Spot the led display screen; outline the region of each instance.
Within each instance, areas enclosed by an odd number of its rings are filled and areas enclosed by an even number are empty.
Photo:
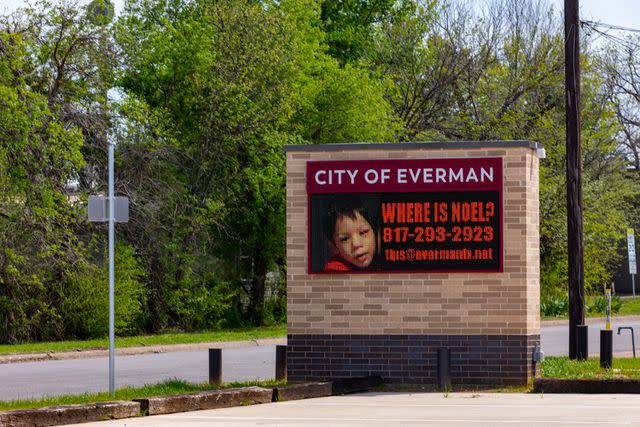
[[[491,272],[502,271],[502,161],[498,158],[480,158],[476,159],[426,159],[351,161],[320,161],[307,163],[307,190],[309,198],[309,273],[385,272]]]

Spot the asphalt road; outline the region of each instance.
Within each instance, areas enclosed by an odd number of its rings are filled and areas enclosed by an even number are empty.
[[[47,395],[76,394],[108,390],[108,358],[93,358],[55,361],[0,364],[0,400],[10,400],[40,397]],[[116,388],[128,385],[138,386],[160,382],[166,379],[177,378],[192,382],[199,383],[208,382],[208,351],[156,353],[116,357]],[[223,381],[244,381],[273,378],[275,374],[275,346],[262,346],[258,347],[223,349]]]
[[[98,358],[4,364],[0,364],[0,400],[40,397],[47,395],[72,394],[87,392],[103,391],[108,388],[108,358]],[[116,387],[121,387],[126,385],[139,386],[149,383],[156,383],[166,379],[177,378],[199,383],[208,381],[208,351],[204,351],[175,352],[116,357]],[[275,346],[262,346],[260,347],[236,348],[223,349],[223,381],[243,381],[274,378],[275,368]],[[544,326],[541,332],[542,349],[547,356],[568,354],[568,325]],[[632,326],[636,332],[640,332],[640,320],[614,323],[614,352],[631,354],[631,341],[629,331],[623,331],[621,336],[616,334],[617,326]],[[590,324],[589,329],[589,352],[594,355],[599,354],[599,331],[605,324]]]
[[[358,394],[210,410],[82,424],[76,426],[87,427],[168,427],[225,426],[234,427],[257,426],[367,426],[409,426],[484,427],[489,426],[512,427],[535,426],[547,427],[606,426],[640,426],[640,395],[619,395],[542,394],[512,393],[364,393]]]
[[[568,324],[553,326],[543,326],[541,329],[541,347],[546,356],[559,356],[568,354]],[[636,343],[636,350],[640,357],[640,343],[636,341],[640,338],[640,320],[627,320],[621,319],[615,319],[612,325],[613,335],[613,348],[614,354],[622,354],[631,356],[632,350],[632,345],[631,334],[629,330],[623,330],[620,335],[617,335],[617,328],[621,326],[630,326],[634,328]],[[588,350],[590,355],[599,355],[600,349],[600,330],[605,328],[604,322],[587,325],[589,338]]]

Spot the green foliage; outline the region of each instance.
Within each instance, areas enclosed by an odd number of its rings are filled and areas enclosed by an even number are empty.
[[[590,315],[597,314],[602,315],[606,314],[607,302],[606,296],[598,296],[587,299],[586,309]],[[618,295],[613,295],[611,299],[611,303],[610,307],[611,311],[611,314],[618,314],[622,306],[622,301]]]
[[[94,0],[83,6],[60,0],[37,2],[20,15],[0,17],[0,342],[103,336],[106,330],[106,273],[102,227],[85,223],[85,196],[105,191],[107,141],[116,141],[116,192],[131,198],[131,222],[118,225],[116,324],[119,335],[176,328],[189,330],[253,324],[277,324],[286,320],[284,144],[378,141],[530,139],[543,143],[548,157],[540,162],[541,309],[551,317],[563,312],[567,282],[563,46],[559,20],[543,2],[496,0],[479,7],[456,1],[285,0],[256,2],[251,0],[191,1],[130,0],[115,21],[110,0]],[[621,261],[618,246],[627,227],[639,221],[636,209],[640,180],[625,170],[628,162],[618,140],[626,124],[621,121],[619,100],[610,94],[612,72],[589,50],[582,58],[582,134],[585,267],[587,293],[598,295]],[[66,186],[71,180],[79,182],[79,191],[71,195]]]
[[[73,274],[74,262],[77,258],[75,239],[69,227],[73,222],[78,212],[63,195],[63,184],[71,175],[72,171],[83,163],[80,152],[81,136],[77,129],[64,126],[58,115],[51,111],[44,96],[32,91],[24,77],[28,67],[29,57],[22,36],[0,32],[0,270],[0,342],[14,342],[26,340],[53,339],[62,336],[62,320],[58,308],[61,285]]]
[[[101,265],[97,266],[89,264],[81,273],[74,274],[65,289],[60,311],[65,321],[65,336],[72,338],[96,338],[106,336],[108,332],[108,315],[109,311],[108,300],[108,259],[103,245],[100,257]],[[145,298],[143,282],[146,273],[141,267],[140,263],[133,253],[133,249],[125,244],[121,243],[116,245],[114,303],[115,313],[114,322],[116,335],[132,335],[140,332],[142,312]]]
[[[236,326],[233,322],[229,322],[230,312],[233,303],[237,297],[237,290],[228,283],[224,282],[219,283],[212,277],[203,283],[199,283],[191,288],[181,289],[176,289],[169,299],[173,302],[172,312],[180,319],[180,327],[185,330],[214,330],[219,329],[223,326]]]
[[[116,348],[147,346],[202,343],[224,341],[254,341],[259,339],[285,337],[287,332],[286,326],[278,325],[279,326],[252,328],[234,329],[189,333],[178,332],[170,333],[166,332],[152,335],[116,336],[115,343]],[[17,354],[53,352],[71,352],[80,350],[103,349],[108,349],[108,337],[98,339],[48,342],[37,342],[31,343],[0,345],[0,354]]]
[[[359,141],[382,142],[393,140],[400,127],[394,123],[390,106],[384,97],[383,85],[370,77],[366,70],[348,64],[341,69],[334,61],[327,60],[316,73],[314,80],[308,83],[306,103],[298,111],[295,118],[298,131],[305,140],[315,143],[334,143]]]
[[[567,295],[560,292],[557,297],[541,296],[541,302],[540,306],[541,316],[545,318],[568,318],[569,311]],[[636,315],[640,314],[640,298],[621,298],[617,295],[613,295],[611,303],[611,314],[622,316]],[[606,297],[602,296],[585,297],[586,316],[595,317],[603,317],[606,313]]]
[[[563,317],[568,315],[569,307],[569,302],[567,297],[558,297],[554,298],[541,298],[540,306],[541,316],[546,317]]]
[[[400,139],[477,140],[531,140],[543,143],[548,157],[540,162],[541,295],[551,301],[567,293],[567,242],[566,209],[563,50],[559,19],[544,2],[521,2],[513,0],[499,0],[474,8],[461,2],[442,2],[435,10],[418,8],[396,21],[379,26],[375,39],[366,56],[372,66],[388,79],[387,97],[404,126],[404,133],[399,135]],[[602,283],[609,283],[620,260],[618,244],[634,215],[633,204],[640,189],[625,173],[627,159],[619,151],[614,105],[608,98],[602,76],[593,65],[590,56],[584,55],[582,63],[582,130],[585,271],[585,285],[588,292],[598,292]]]
[[[277,275],[273,275],[268,282],[268,295],[266,300],[264,314],[264,325],[277,325],[279,324],[286,325],[287,317],[287,293],[285,275],[284,271],[279,271]]]
[[[621,300],[622,304],[619,313],[621,315],[635,315],[640,314],[640,298],[635,297],[633,298],[626,298]]]
[[[326,40],[329,47],[329,53],[343,64],[359,60],[373,41],[373,34],[376,27],[394,20],[403,15],[414,6],[412,1],[400,0],[321,0],[321,17],[326,34]]]
[[[180,212],[173,222],[180,226],[171,232],[158,229],[153,247],[144,249],[155,273],[147,324],[158,326],[203,325],[202,321],[189,317],[194,306],[217,306],[233,322],[261,324],[282,319],[282,308],[265,308],[267,275],[284,265],[285,182],[283,145],[308,142],[336,142],[360,140],[385,140],[393,134],[390,109],[383,97],[383,88],[362,69],[352,66],[341,69],[333,58],[326,55],[318,18],[318,3],[310,0],[291,0],[277,3],[258,4],[248,1],[221,1],[214,4],[162,4],[146,1],[131,2],[118,25],[118,39],[129,61],[121,80],[122,86],[131,96],[143,100],[153,114],[157,114],[171,138],[169,151],[179,167],[170,174],[182,177],[168,190],[176,197],[164,203],[168,212]],[[216,268],[215,285],[207,284],[206,268]],[[145,138],[139,148],[144,151],[154,140]],[[224,289],[225,299],[211,299],[221,293],[213,289]],[[140,233],[146,233],[147,224],[140,224]],[[158,167],[167,169],[167,163],[159,162]],[[206,253],[215,254],[215,259],[204,257]],[[184,304],[193,297],[196,304]],[[136,245],[147,246],[143,240]]]

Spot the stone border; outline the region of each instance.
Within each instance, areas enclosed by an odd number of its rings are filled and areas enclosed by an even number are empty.
[[[273,394],[273,390],[256,386],[237,389],[218,390],[184,394],[172,395],[138,399],[133,400],[139,402],[143,414],[148,415],[155,415],[211,409],[267,403],[272,402]]]
[[[369,377],[341,379],[330,382],[295,384],[271,388],[251,387],[155,397],[130,401],[117,401],[78,405],[72,405],[0,412],[0,427],[38,427],[55,426],[116,419],[237,406],[331,396],[375,390],[384,384],[382,378],[378,376]],[[640,379],[574,380],[547,378],[536,378],[534,382],[533,393],[595,393],[640,394]],[[433,389],[426,390],[423,386],[419,391],[438,391]]]
[[[568,379],[546,378],[538,378],[534,380],[533,393],[574,393],[597,394],[640,394],[640,379],[628,379],[624,378],[616,379]]]
[[[62,406],[0,412],[0,426],[9,427],[36,427],[55,426],[100,421],[135,417],[141,415],[141,410],[140,403],[129,401],[115,401],[111,402],[107,402],[79,405],[66,405]]]
[[[217,390],[179,395],[172,395],[139,399],[132,401],[118,401],[78,405],[72,405],[0,412],[0,427],[45,427],[126,418],[210,409],[294,400],[369,391],[383,384],[381,377],[374,377],[341,379],[333,382],[297,384],[271,388],[251,387],[236,389]]]
[[[309,383],[297,384],[273,388],[273,402],[282,401],[298,400],[312,398],[331,396],[333,387],[331,382],[319,382],[315,383]]]

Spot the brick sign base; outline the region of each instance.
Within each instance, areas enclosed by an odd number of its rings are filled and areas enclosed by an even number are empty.
[[[522,384],[535,375],[536,367],[532,360],[532,353],[540,342],[539,336],[496,335],[319,335],[289,335],[288,344],[290,353],[288,377],[290,381],[302,381],[312,379],[321,380],[378,374],[390,383],[409,384],[431,384],[437,381],[437,370],[436,349],[448,347],[451,351],[451,379],[458,384],[489,384],[512,385]]]

